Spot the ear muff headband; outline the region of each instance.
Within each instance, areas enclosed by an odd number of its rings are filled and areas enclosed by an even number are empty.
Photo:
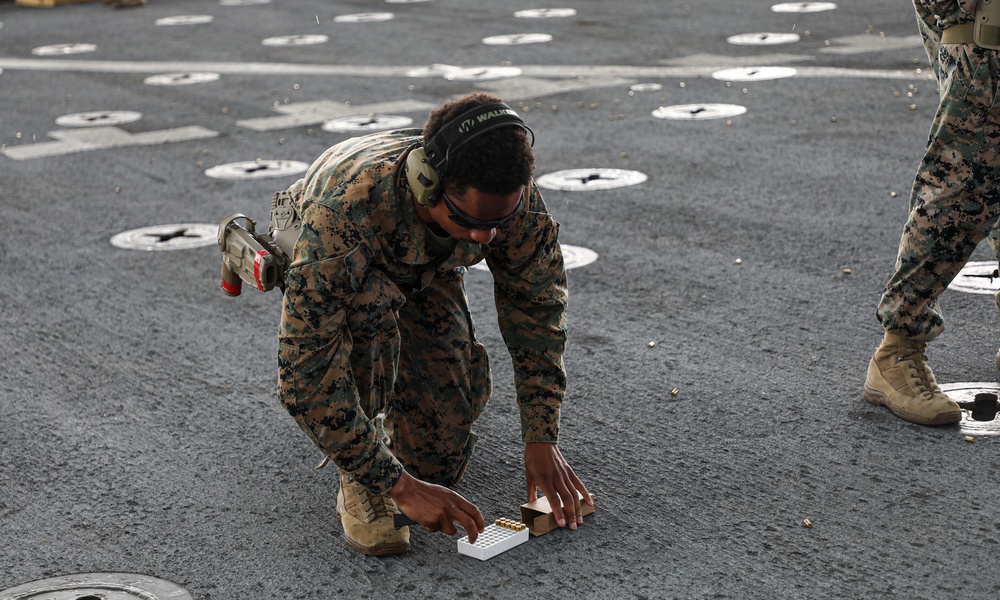
[[[531,135],[531,145],[534,141],[533,132],[524,123],[522,119],[506,103],[491,103],[473,108],[447,123],[425,146],[426,155],[432,167],[441,175],[446,173],[451,152],[458,149],[479,136],[498,128],[508,126],[517,126]]]
[[[439,132],[422,147],[413,148],[408,155],[406,161],[406,176],[411,189],[418,203],[423,206],[433,206],[437,202],[441,188],[441,176],[446,173],[451,152],[461,147],[479,136],[501,127],[510,126],[519,127],[531,135],[531,146],[534,141],[533,132],[513,110],[505,103],[491,103],[472,108],[445,124]]]

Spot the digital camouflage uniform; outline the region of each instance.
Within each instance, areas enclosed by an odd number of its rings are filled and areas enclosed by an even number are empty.
[[[997,51],[981,48],[971,43],[941,44],[941,33],[946,27],[974,22],[975,0],[914,0],[920,31],[940,88],[941,99],[929,136],[928,146],[914,182],[910,200],[910,214],[900,241],[895,273],[887,284],[876,314],[887,331],[915,341],[929,342],[944,330],[943,316],[936,300],[967,262],[979,242],[987,238],[995,253],[1000,257],[1000,235],[994,229],[1000,214],[1000,169],[1000,106],[994,106],[1000,74]]]
[[[562,359],[565,343],[566,275],[557,236],[558,228],[533,181],[527,190],[526,208],[488,245],[437,238],[418,218],[403,170],[408,150],[421,144],[420,130],[400,130],[350,139],[327,150],[290,189],[302,218],[302,228],[287,275],[279,337],[279,389],[283,405],[318,448],[339,467],[375,493],[384,494],[396,483],[404,467],[421,480],[449,485],[460,477],[476,438],[469,430],[488,402],[492,383],[485,348],[477,341],[464,287],[464,268],[485,259],[493,275],[499,325],[513,362],[523,441],[555,443],[566,380]],[[379,436],[373,418],[383,410],[389,445]]]

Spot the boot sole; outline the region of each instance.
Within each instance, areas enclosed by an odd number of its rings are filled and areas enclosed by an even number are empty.
[[[400,554],[407,552],[410,548],[410,544],[407,542],[385,543],[377,544],[371,547],[362,545],[348,537],[345,530],[343,536],[346,544],[353,549],[367,556],[382,556]],[[335,512],[338,519],[341,523],[343,528],[341,512],[338,508]]]
[[[919,415],[914,414],[893,405],[889,401],[887,397],[883,393],[871,386],[866,381],[863,388],[863,398],[874,405],[887,407],[893,414],[906,421],[918,424],[931,426],[955,424],[961,421],[961,410],[940,413],[931,418],[927,418]]]

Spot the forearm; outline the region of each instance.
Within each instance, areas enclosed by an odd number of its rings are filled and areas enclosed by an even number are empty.
[[[566,375],[562,358],[566,343],[568,287],[561,247],[558,241],[558,225],[546,209],[536,186],[532,185],[531,210],[521,217],[516,232],[499,243],[487,258],[495,283],[494,293],[500,329],[512,360],[524,442],[555,442],[558,437],[559,413],[566,386]]]
[[[556,285],[558,293],[549,296],[547,305],[540,303],[538,297],[533,300],[534,306],[527,310],[515,308],[526,303],[498,295],[497,304],[501,330],[512,360],[523,442],[555,442],[558,438],[559,414],[567,383],[563,359],[566,341],[565,300],[564,285]]]

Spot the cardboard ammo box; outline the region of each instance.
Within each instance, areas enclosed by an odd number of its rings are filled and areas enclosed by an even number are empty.
[[[558,527],[554,517],[547,497],[541,497],[535,501],[523,504],[520,508],[521,522],[527,525],[530,533],[534,536],[538,536],[548,532]],[[581,503],[581,514],[585,516],[594,512],[595,507],[585,503]],[[582,494],[577,492],[578,497],[582,499]],[[593,493],[590,497],[594,498]]]

